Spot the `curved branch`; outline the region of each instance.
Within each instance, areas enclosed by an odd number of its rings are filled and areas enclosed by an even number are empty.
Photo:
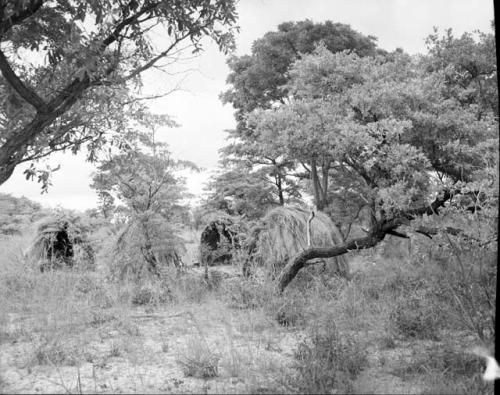
[[[322,247],[308,248],[297,255],[289,261],[278,277],[277,286],[278,291],[281,293],[303,267],[309,266],[308,261],[318,258],[330,258],[342,255],[353,250],[365,249],[373,247],[383,240],[387,234],[399,234],[396,230],[399,226],[408,224],[409,220],[424,214],[438,214],[439,209],[449,200],[455,191],[446,190],[439,196],[428,206],[423,207],[405,212],[401,212],[398,216],[388,220],[384,218],[375,224],[367,236],[349,241],[333,247]]]

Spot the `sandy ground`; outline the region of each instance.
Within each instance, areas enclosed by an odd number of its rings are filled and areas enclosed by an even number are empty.
[[[264,393],[287,390],[281,386],[280,368],[293,362],[293,350],[303,334],[298,331],[285,329],[268,322],[258,312],[244,311],[222,311],[219,305],[207,303],[182,309],[173,308],[147,313],[142,308],[130,311],[129,322],[139,330],[135,333],[128,333],[113,326],[102,327],[98,333],[90,329],[80,335],[87,338],[85,348],[78,350],[85,353],[88,361],[71,366],[40,365],[30,366],[29,361],[34,342],[28,339],[1,344],[1,361],[3,392],[8,393],[132,393],[138,392],[157,393]],[[400,358],[405,352],[405,347],[382,352],[375,346],[367,350],[369,366],[358,378],[355,384],[355,393],[418,393],[422,390],[417,384],[405,382],[391,373]],[[207,379],[186,377],[177,361],[192,339],[205,339],[212,350],[220,356],[218,377]]]
[[[95,327],[86,326],[74,331],[60,345],[56,336],[50,340],[62,350],[61,362],[56,364],[44,360],[37,350],[43,341],[31,325],[37,318],[19,314],[8,317],[3,333],[12,333],[12,336],[0,339],[0,392],[7,393],[266,393],[287,392],[286,378],[294,358],[294,350],[306,334],[295,328],[284,328],[260,310],[230,308],[218,300],[213,299],[190,305],[160,305],[156,307],[140,307],[127,309],[120,317],[101,323]],[[366,349],[368,364],[354,382],[354,393],[400,394],[421,393],[425,390],[425,382],[399,376],[395,373],[404,361],[411,360],[416,349],[426,350],[436,346],[432,341],[409,342],[397,341],[389,348],[374,340]],[[196,348],[207,350],[217,361],[218,370],[215,377],[205,379],[187,376],[180,363]],[[216,268],[229,275],[237,275],[234,267]],[[365,262],[354,262],[353,269],[358,270]],[[195,268],[201,273],[204,268]]]

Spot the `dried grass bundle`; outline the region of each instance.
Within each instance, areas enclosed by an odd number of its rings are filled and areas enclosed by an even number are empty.
[[[42,268],[49,264],[55,268],[64,264],[72,267],[75,261],[81,263],[92,264],[94,259],[93,252],[87,237],[88,228],[77,219],[59,215],[53,215],[42,219],[35,224],[35,235],[27,250],[26,255],[29,259],[34,261],[40,264]]]
[[[307,241],[307,223],[311,212],[299,207],[279,207],[270,211],[263,220],[263,227],[259,233],[255,253],[255,258],[266,267],[273,271],[279,270],[295,255],[308,248]],[[311,247],[324,247],[337,245],[343,242],[342,235],[331,219],[325,214],[317,211],[310,224]],[[342,256],[333,258],[324,259],[325,263],[336,267],[340,274],[346,274],[348,267],[346,258]]]
[[[180,257],[185,253],[184,239],[176,235],[177,232],[171,224],[165,223],[163,218],[156,216],[143,216],[131,220],[116,236],[111,238],[104,249],[103,256],[108,271],[112,278],[122,280],[126,279],[137,281],[142,278],[147,277],[151,274],[151,260],[157,265],[160,275],[163,268],[170,266],[178,266],[182,264]]]

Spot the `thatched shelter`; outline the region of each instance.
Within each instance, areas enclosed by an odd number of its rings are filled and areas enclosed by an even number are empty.
[[[182,265],[181,256],[185,251],[184,240],[177,235],[173,226],[165,222],[163,218],[159,216],[145,214],[132,219],[115,235],[110,238],[104,251],[103,259],[110,276],[115,279],[137,281],[150,275],[161,277],[166,267],[173,266],[178,267]]]
[[[200,260],[203,265],[207,264],[210,265],[226,264],[231,261],[234,249],[239,248],[238,233],[234,221],[228,217],[213,220],[206,226],[201,235],[200,242]]]
[[[325,213],[315,211],[314,216],[310,221],[311,212],[305,209],[297,207],[278,207],[268,212],[261,224],[251,237],[255,238],[248,243],[252,260],[256,264],[263,265],[272,273],[276,274],[287,264],[289,259],[308,248],[308,220],[310,223],[310,247],[323,247],[341,244],[343,240],[341,233],[331,219]],[[324,268],[331,270],[343,276],[347,276],[349,270],[346,256],[322,259],[318,263],[322,263]]]
[[[35,235],[26,253],[27,257],[38,263],[41,271],[53,268],[69,267],[73,267],[75,263],[83,263],[87,265],[92,265],[94,261],[94,253],[87,237],[88,229],[76,219],[64,216],[54,215],[42,219],[35,224]]]

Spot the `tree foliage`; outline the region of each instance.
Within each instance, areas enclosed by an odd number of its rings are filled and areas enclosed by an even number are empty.
[[[264,169],[260,171],[254,171],[240,166],[221,171],[209,181],[207,188],[210,192],[206,205],[216,210],[221,210],[230,215],[244,215],[249,219],[254,219],[262,217],[268,209],[279,204],[278,198],[275,194],[275,190],[270,184],[268,175]]]
[[[279,91],[287,95],[280,98],[269,89],[245,108],[235,99],[256,96],[257,83],[245,87],[255,87],[254,91],[244,90],[247,66],[242,66],[230,75],[238,88],[225,93],[226,100],[236,102],[238,128],[233,134],[239,139],[240,147],[252,146],[253,151],[272,152],[296,175],[309,178],[317,209],[355,219],[362,212],[369,217],[364,223],[365,237],[348,240],[340,246],[325,248],[309,248],[291,260],[277,282],[282,290],[310,259],[341,255],[353,249],[373,247],[388,234],[407,237],[407,232],[418,232],[430,237],[446,234],[470,244],[494,247],[496,239],[495,220],[498,198],[498,102],[495,47],[491,33],[464,34],[456,39],[450,30],[441,38],[436,30],[427,40],[428,55],[410,56],[400,50],[390,53],[359,54],[354,51],[331,51],[324,42],[316,45],[313,51],[303,54],[290,64]],[[427,219],[439,211],[444,218],[461,218],[444,224]],[[241,150],[233,149],[231,154],[245,158]],[[334,202],[342,207],[331,207]]]
[[[303,55],[312,52],[317,44],[321,42],[332,52],[351,50],[361,56],[376,54],[376,39],[372,36],[365,36],[355,31],[348,25],[328,21],[324,23],[314,23],[309,20],[297,22],[286,22],[279,25],[277,31],[267,33],[261,38],[255,41],[252,46],[251,55],[229,57],[228,64],[231,71],[227,79],[227,81],[232,87],[221,95],[222,100],[227,103],[231,103],[237,111],[236,116],[237,120],[241,121],[243,116],[256,108],[269,108],[274,102],[283,102],[288,95],[288,90],[285,86],[288,80],[287,72],[292,63]]]
[[[348,50],[361,56],[373,55],[377,53],[386,54],[376,47],[376,39],[372,36],[365,36],[355,31],[348,25],[328,21],[324,23],[314,23],[309,20],[297,22],[287,22],[279,25],[277,31],[269,32],[253,43],[251,54],[239,57],[235,56],[229,58],[228,63],[231,71],[227,79],[230,88],[221,95],[222,102],[232,104],[236,111],[237,129],[228,132],[232,143],[223,149],[224,160],[235,163],[239,160],[256,169],[267,168],[281,205],[298,195],[298,180],[312,178],[315,190],[324,202],[320,206],[325,207],[328,182],[327,177],[322,185],[316,175],[317,166],[324,165],[326,174],[328,171],[330,159],[325,157],[320,164],[305,168],[303,172],[295,173],[296,163],[276,144],[266,145],[265,140],[275,136],[269,135],[262,136],[253,123],[248,121],[248,115],[253,111],[269,109],[274,106],[286,104],[292,94],[289,85],[290,78],[289,69],[294,62],[307,54],[312,53],[317,45],[321,43],[332,52]],[[320,192],[321,187],[324,191]]]
[[[173,160],[165,144],[156,140],[155,129],[153,125],[149,130],[136,132],[129,137],[130,146],[102,161],[93,177],[92,187],[98,192],[102,212],[109,217],[116,211],[126,216],[126,222],[116,241],[117,256],[111,257],[113,266],[119,271],[122,278],[124,271],[132,270],[133,274],[141,274],[146,270],[156,275],[160,275],[160,266],[164,264],[179,263],[183,244],[175,234],[173,226],[187,209],[181,202],[186,196],[184,180],[175,174],[176,170],[189,166],[194,167],[191,163]]]
[[[18,164],[37,160],[55,151],[70,149],[76,153],[84,143],[88,145],[90,160],[96,160],[95,154],[108,140],[106,134],[110,131],[120,133],[129,120],[145,110],[131,90],[141,86],[140,74],[153,67],[166,67],[177,59],[181,52],[189,48],[195,53],[201,50],[202,38],[211,37],[225,53],[233,47],[233,26],[237,18],[233,0],[190,0],[186,1],[138,0],[126,2],[119,1],[25,0],[21,1],[1,0],[0,5],[0,105],[0,185],[8,179]],[[162,42],[152,42],[152,33],[161,34]],[[33,168],[27,171],[27,178],[37,175],[37,169]],[[46,181],[48,172],[42,173],[39,181]]]
[[[0,196],[0,234],[8,235],[21,234],[23,230],[40,218],[44,215],[42,209],[41,205],[24,197],[18,198],[2,193]]]
[[[413,59],[403,54],[390,61],[380,57],[361,57],[351,53],[332,53],[321,45],[313,54],[306,55],[291,68],[289,89],[294,94],[289,103],[268,110],[255,110],[249,118],[262,143],[270,147],[286,147],[286,157],[311,168],[320,162],[324,180],[333,175],[335,184],[345,178],[359,180],[358,193],[385,212],[410,209],[426,204],[432,193],[446,185],[450,187],[453,183],[471,181],[475,172],[494,165],[494,153],[497,142],[497,117],[492,108],[479,110],[476,103],[465,103],[449,93],[446,73],[441,70],[429,71],[425,66],[427,60]],[[316,197],[317,207],[322,209],[321,200]]]

